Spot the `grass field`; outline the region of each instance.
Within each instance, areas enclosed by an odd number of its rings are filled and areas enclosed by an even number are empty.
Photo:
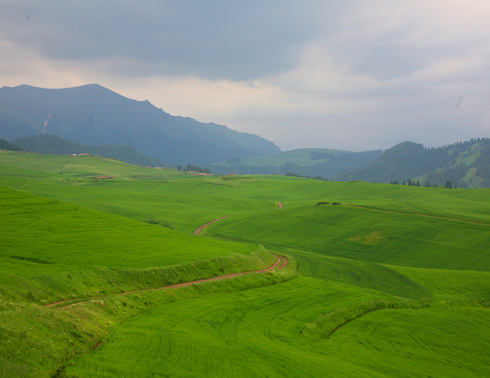
[[[142,376],[462,376],[490,376],[490,256],[490,191],[412,187],[358,182],[326,182],[279,176],[199,176],[168,169],[141,168],[104,158],[36,155],[0,151],[0,224],[2,232],[0,248],[0,376]],[[258,270],[271,265],[279,253],[290,260],[285,268],[262,274],[257,273],[175,289],[153,291],[148,289],[236,272]],[[228,215],[204,229],[198,236],[192,234],[200,225]],[[49,308],[46,304],[63,300],[69,301]],[[341,205],[317,205],[322,201]]]
[[[301,166],[322,163],[329,160],[333,156],[339,153],[346,152],[344,151],[318,148],[316,149],[298,149],[279,153],[263,157],[260,156],[256,157],[248,157],[240,159],[240,165],[256,166],[260,167],[271,166],[280,166],[289,163],[297,164]],[[312,151],[324,155],[324,158],[312,160]],[[219,164],[222,165],[228,165],[225,161]]]
[[[475,343],[474,340],[489,334],[488,309],[468,307],[455,308],[387,309],[368,313],[356,320],[345,324],[329,337],[313,342],[301,332],[321,313],[381,297],[379,293],[355,288],[348,285],[326,283],[313,278],[298,278],[283,284],[249,290],[238,294],[220,294],[174,302],[126,322],[110,335],[108,343],[90,355],[81,356],[67,372],[82,376],[116,376],[120,375],[151,376],[163,371],[170,376],[314,376],[335,375],[366,376],[387,375],[391,376],[412,375],[444,376],[451,375],[485,376],[489,371],[485,355],[489,345],[488,339]]]

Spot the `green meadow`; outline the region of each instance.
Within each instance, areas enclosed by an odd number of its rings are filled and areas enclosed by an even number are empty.
[[[490,189],[442,189],[356,182],[328,182],[281,176],[201,176],[169,169],[144,168],[94,156],[54,156],[0,151],[0,376],[59,377],[182,376],[242,377],[397,376],[490,376]],[[165,286],[242,272],[247,274],[175,288]],[[273,264],[280,255],[288,259],[287,266],[259,273]],[[225,216],[196,235],[192,235],[199,226]]]

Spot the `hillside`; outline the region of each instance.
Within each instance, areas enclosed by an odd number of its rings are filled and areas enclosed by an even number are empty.
[[[65,155],[89,153],[87,154],[97,155],[122,161],[131,164],[143,166],[163,166],[164,164],[161,160],[154,158],[150,158],[142,154],[133,147],[129,145],[119,146],[114,145],[102,146],[87,146],[60,138],[54,135],[46,134],[41,134],[28,137],[22,137],[14,139],[13,143],[21,147],[26,151],[44,154]]]
[[[20,151],[23,149],[18,145],[14,143],[10,143],[10,142],[4,139],[0,139],[0,150]]]
[[[383,151],[352,152],[328,149],[313,148],[309,149],[301,149],[286,151],[271,155],[259,157],[254,157],[230,159],[227,161],[207,165],[214,173],[225,174],[230,173],[239,174],[292,174],[301,176],[318,177],[329,179],[333,179],[346,170],[365,167],[375,160]]]
[[[386,183],[395,182],[401,183],[411,181],[418,182],[422,185],[445,185],[449,180],[452,186],[468,188],[477,188],[490,187],[490,138],[483,138],[453,144],[437,148],[427,148],[420,144],[409,142],[401,143],[384,152],[369,166],[344,172],[336,178],[341,181],[354,180],[362,180],[370,182]]]
[[[489,257],[490,189],[453,189],[354,182],[323,181],[283,176],[201,176],[173,169],[146,168],[96,156],[62,156],[0,151],[0,225],[3,232],[0,247],[0,375],[18,377],[161,376],[314,377],[333,376],[358,377],[429,376],[480,377],[490,375],[490,261]]]
[[[420,144],[409,142],[401,143],[385,151],[352,152],[328,149],[301,149],[281,152],[276,154],[260,157],[237,158],[206,165],[212,172],[220,174],[286,174],[340,181],[352,181],[359,180],[376,183],[410,183],[426,186],[445,186],[469,188],[490,188],[490,138],[482,138],[435,148],[427,148]]]
[[[45,89],[23,85],[16,87],[4,87],[0,89],[0,137],[10,141],[16,138],[41,134],[50,134],[88,146],[109,145],[131,145],[145,155],[159,159],[170,165],[207,163],[234,158],[271,154],[281,151],[273,143],[255,135],[234,131],[224,126],[211,123],[204,124],[190,118],[173,116],[157,108],[147,101],[137,101],[126,98],[106,88],[93,84],[79,87],[60,89]]]

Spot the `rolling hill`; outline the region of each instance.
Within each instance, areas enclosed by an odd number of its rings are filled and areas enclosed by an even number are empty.
[[[401,143],[384,152],[370,166],[344,172],[337,177],[338,180],[362,180],[381,183],[412,181],[419,181],[421,185],[444,185],[449,181],[455,186],[469,188],[477,188],[490,187],[490,138],[480,138],[436,148],[426,148],[421,144],[410,142]]]
[[[237,158],[213,164],[206,165],[214,172],[220,174],[234,173],[235,174],[277,174],[284,175],[289,173],[301,176],[320,177],[327,179],[333,179],[346,170],[368,166],[371,163],[383,152],[381,151],[355,152],[351,152],[339,150],[314,148],[307,148],[281,152],[272,155],[257,157]]]
[[[271,154],[281,151],[273,143],[255,135],[237,132],[226,127],[212,123],[201,123],[193,119],[173,116],[157,108],[147,101],[137,101],[129,99],[99,85],[93,84],[79,87],[60,89],[45,89],[23,85],[16,87],[4,87],[0,89],[0,137],[10,141],[16,138],[41,134],[50,134],[88,146],[109,145],[131,145],[145,155],[163,160],[167,165],[208,163],[233,158]]]
[[[410,142],[403,142],[385,151],[352,152],[328,149],[301,149],[281,152],[276,154],[260,157],[237,158],[207,165],[213,172],[221,174],[286,174],[340,181],[351,181],[359,180],[376,183],[409,183],[434,186],[444,186],[450,182],[452,186],[468,188],[490,188],[490,138],[480,138],[436,148],[426,148],[421,144]]]
[[[36,136],[22,137],[14,139],[13,144],[19,146],[25,151],[46,154],[62,155],[85,154],[97,155],[108,158],[112,158],[118,160],[131,164],[143,166],[163,166],[164,164],[161,160],[154,158],[147,157],[130,145],[118,146],[114,145],[96,146],[87,146],[60,138],[54,135],[46,134],[34,135]]]
[[[173,169],[145,168],[95,156],[53,156],[0,150],[0,225],[3,232],[0,247],[0,376],[50,377],[123,376],[240,376],[299,377],[339,376],[354,377],[430,376],[478,377],[490,375],[490,275],[489,242],[490,212],[489,189],[453,189],[354,182],[323,181],[284,176],[202,176]],[[268,269],[281,256],[288,264]],[[213,220],[217,220],[195,236],[194,231]],[[178,287],[168,285],[187,282],[191,284]]]

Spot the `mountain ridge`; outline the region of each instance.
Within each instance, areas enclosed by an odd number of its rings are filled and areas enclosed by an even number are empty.
[[[0,138],[11,141],[22,138],[48,134],[89,147],[113,145],[122,147],[116,156],[132,156],[133,162],[143,162],[143,157],[123,146],[130,146],[150,158],[156,158],[167,166],[194,165],[209,168],[215,173],[258,174],[289,174],[340,181],[360,180],[381,183],[418,183],[426,186],[451,184],[458,187],[475,188],[490,187],[490,138],[480,138],[436,148],[426,148],[421,143],[402,142],[384,151],[349,152],[331,149],[300,149],[282,152],[274,143],[256,135],[239,132],[214,123],[203,123],[190,118],[171,115],[151,104],[148,100],[140,101],[128,98],[98,84],[89,84],[77,87],[57,89],[45,89],[24,84],[16,87],[4,87],[0,89]]]
[[[490,187],[490,138],[479,138],[435,148],[426,148],[422,144],[407,141],[400,143],[385,151],[373,162],[368,167],[346,171],[339,175],[336,179],[340,181],[357,180],[380,183],[389,183],[418,182],[423,186],[446,185],[468,188],[483,188]]]
[[[220,173],[253,174],[280,174],[284,175],[289,174],[311,177],[329,179],[333,179],[346,170],[353,168],[362,168],[369,164],[382,153],[382,150],[361,152],[353,152],[333,149],[321,148],[301,148],[262,157],[250,157],[238,159],[233,159],[226,161],[207,165],[213,172]]]
[[[256,135],[239,132],[214,123],[203,123],[190,118],[171,115],[151,104],[148,100],[140,101],[127,98],[109,89],[97,84],[89,84],[77,87],[57,89],[49,89],[34,87],[25,84],[15,87],[4,87],[0,89],[0,138],[11,140],[16,138],[48,133],[78,143],[91,146],[112,144],[117,145],[131,145],[146,155],[158,158],[168,164],[212,162],[232,158],[276,153],[281,151],[275,144]]]
[[[480,138],[467,141],[459,142],[435,148],[428,148],[419,143],[405,141],[383,151],[379,150],[360,152],[353,152],[330,149],[308,148],[285,151],[280,153],[259,158],[254,157],[230,160],[207,165],[214,173],[248,174],[286,174],[338,181],[364,181],[376,183],[400,183],[417,184],[427,186],[443,186],[448,185],[466,188],[490,188],[490,138]]]

